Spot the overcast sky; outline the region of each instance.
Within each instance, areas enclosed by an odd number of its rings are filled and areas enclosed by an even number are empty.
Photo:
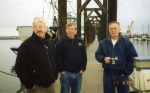
[[[53,9],[50,5],[50,3],[47,3],[45,2],[49,0],[0,0],[0,35],[18,35],[16,28],[18,26],[30,26],[32,25],[32,21],[34,17],[39,16],[44,17],[46,21],[48,26],[51,26],[52,24],[52,20],[54,15],[57,15],[57,11],[53,11]],[[148,25],[150,25],[150,10],[149,12],[150,6],[150,0],[118,0],[118,4],[117,19],[121,24],[122,33],[126,31],[129,24],[133,21],[134,21],[132,28],[131,27],[132,33],[148,33]],[[74,15],[76,14],[76,2],[78,0],[68,0],[73,2],[68,3],[68,12],[75,12],[71,14]],[[91,0],[87,7],[90,8],[98,8],[98,7],[94,1],[95,0]],[[82,0],[82,2],[83,4],[85,0]],[[52,0],[55,1],[59,1],[57,0]],[[101,0],[102,3],[103,0]],[[143,24],[143,28],[142,26]]]

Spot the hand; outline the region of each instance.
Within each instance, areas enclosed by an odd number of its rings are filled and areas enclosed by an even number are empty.
[[[106,64],[110,64],[110,62],[111,58],[109,57],[105,57],[104,60]]]
[[[61,74],[65,74],[65,71],[62,71]]]
[[[121,76],[126,76],[123,74],[121,74]]]
[[[36,85],[35,84],[31,90],[35,89]]]
[[[83,70],[79,70],[81,71],[78,73],[83,74]]]

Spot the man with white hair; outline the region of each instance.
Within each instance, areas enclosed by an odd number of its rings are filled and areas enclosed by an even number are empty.
[[[104,69],[103,76],[103,83],[104,93],[116,93],[115,88],[117,89],[117,93],[129,93],[129,86],[130,82],[128,78],[128,77],[133,71],[134,67],[133,62],[133,58],[138,56],[137,52],[136,51],[132,42],[124,38],[121,33],[120,23],[116,21],[113,21],[109,23],[109,34],[106,38],[101,41],[97,50],[95,54],[95,57],[98,62],[102,63],[102,68]]]
[[[17,75],[21,82],[26,88],[26,93],[55,93],[54,86],[55,80],[57,79],[58,75],[56,68],[55,62],[56,62],[56,51],[54,44],[50,41],[50,37],[47,33],[48,29],[45,22],[44,22],[43,18],[39,17],[35,17],[33,21],[33,33],[31,37],[30,37],[21,44],[19,48],[18,53],[16,60],[15,68]]]

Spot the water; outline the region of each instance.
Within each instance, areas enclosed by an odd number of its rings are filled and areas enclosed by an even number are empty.
[[[21,41],[17,40],[0,40],[0,71],[4,71],[5,72],[10,73],[11,67],[15,64],[16,54],[11,51],[10,48],[10,47],[15,46],[19,46],[21,43]],[[18,78],[13,76],[5,75],[7,74],[0,73],[0,93],[17,93],[16,90],[17,92],[20,88],[20,82]]]
[[[10,71],[13,65],[15,64],[16,54],[11,51],[10,48],[10,47],[15,46],[19,46],[21,43],[21,41],[17,40],[0,40],[0,54],[1,52],[0,57],[0,71],[4,71],[5,72],[10,73]],[[0,74],[0,93],[20,93],[16,91],[19,91],[20,87],[20,82],[18,78],[13,76],[8,75],[1,73]],[[132,40],[132,39],[129,41],[133,42],[134,45],[139,56],[146,56],[150,57],[150,41],[140,41]]]
[[[150,41],[144,41],[138,40],[140,41],[136,40],[130,39],[131,42],[133,42],[135,48],[138,54],[138,56],[146,56],[150,57]]]

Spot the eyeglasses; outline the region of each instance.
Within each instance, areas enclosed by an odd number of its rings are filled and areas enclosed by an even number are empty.
[[[35,29],[42,29],[46,26],[34,26]]]

